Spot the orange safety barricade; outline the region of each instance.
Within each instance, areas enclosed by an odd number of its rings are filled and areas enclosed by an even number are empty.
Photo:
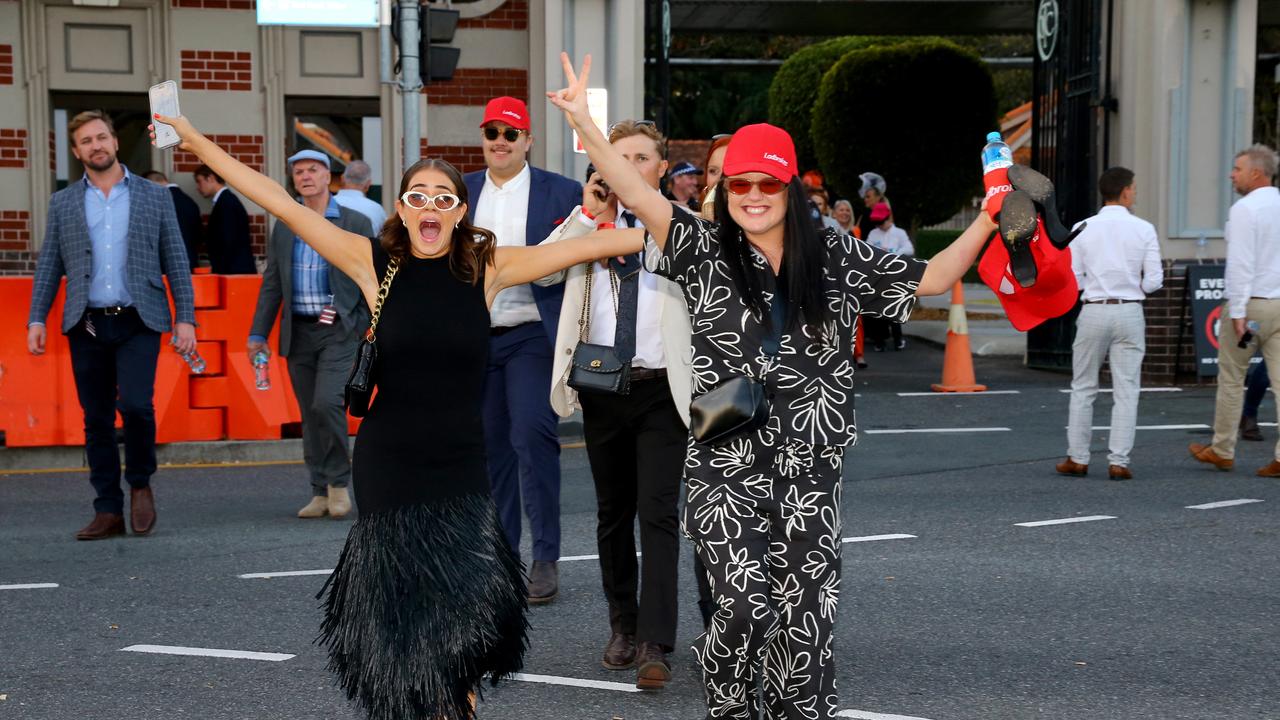
[[[268,440],[281,438],[281,425],[301,421],[284,360],[273,354],[269,369],[272,388],[263,392],[256,389],[253,370],[245,349],[262,277],[254,275],[220,276],[198,271],[193,276],[199,354],[206,360],[206,371],[194,376],[180,356],[169,347],[170,334],[164,334],[157,369],[154,401],[156,413],[158,443],[219,440]],[[64,290],[60,290],[48,318],[49,329],[45,355],[29,355],[26,345],[26,322],[30,305],[32,277],[0,277],[0,428],[9,447],[83,444],[83,415],[77,399],[68,342],[60,332]],[[348,416],[349,432],[354,433],[360,422]],[[268,343],[277,348],[278,324]]]

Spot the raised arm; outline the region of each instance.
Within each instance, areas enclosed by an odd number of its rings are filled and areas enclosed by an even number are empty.
[[[973,264],[982,248],[991,235],[998,227],[985,210],[985,202],[984,209],[965,231],[947,247],[929,260],[922,279],[916,291],[917,296],[939,295],[949,290]]]
[[[561,52],[561,59],[568,87],[562,90],[546,93],[552,103],[563,111],[569,123],[578,133],[590,159],[622,204],[637,216],[652,235],[660,248],[664,247],[672,215],[671,203],[645,181],[636,169],[615,150],[591,119],[587,104],[586,89],[591,63],[591,55],[585,56],[580,77],[574,70],[568,54]]]
[[[233,158],[217,145],[197,131],[185,117],[169,117],[156,115],[156,119],[174,127],[182,141],[180,147],[193,153],[237,190],[283,222],[330,263],[357,283],[367,296],[375,294],[377,285],[370,244],[367,239],[341,229],[322,216],[297,203],[281,185]]]
[[[490,303],[501,290],[516,285],[532,282],[577,264],[639,252],[643,248],[645,231],[641,228],[598,230],[585,235],[529,247],[516,246],[495,248],[494,263],[486,274],[486,299]]]

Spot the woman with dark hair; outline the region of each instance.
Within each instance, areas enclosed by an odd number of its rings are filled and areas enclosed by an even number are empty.
[[[607,142],[589,118],[585,91],[591,58],[587,56],[580,77],[562,53],[568,88],[547,94],[577,131],[592,161],[622,202],[642,219],[648,231],[644,264],[682,286],[689,307],[692,329],[695,409],[711,389],[745,378],[763,386],[769,414],[765,426],[708,445],[691,434],[685,468],[687,499],[682,524],[711,575],[716,611],[693,648],[703,672],[709,718],[777,717],[833,720],[838,707],[832,642],[840,575],[840,479],[845,448],[855,443],[852,341],[856,316],[863,313],[905,320],[918,295],[944,293],[962,276],[996,226],[984,212],[953,244],[925,263],[886,253],[832,229],[818,230],[809,220],[806,193],[797,175],[794,145],[785,130],[764,124],[740,128],[728,145],[715,197],[715,223],[675,212]]]
[[[180,118],[156,117],[176,128],[184,149],[194,153],[238,190],[285,223],[324,258],[355,281],[375,313],[377,395],[358,432],[353,458],[353,481],[360,517],[352,528],[336,568],[323,589],[324,615],[320,638],[341,687],[376,720],[462,720],[474,717],[474,695],[487,675],[493,682],[520,669],[526,645],[526,597],[521,564],[505,539],[489,492],[482,423],[482,393],[489,341],[489,307],[499,290],[538,279],[576,264],[638,251],[642,231],[607,231],[539,247],[496,247],[493,233],[467,223],[467,187],[452,164],[424,159],[405,170],[392,217],[382,226],[380,242],[348,233],[293,200],[281,186],[238,162]]]

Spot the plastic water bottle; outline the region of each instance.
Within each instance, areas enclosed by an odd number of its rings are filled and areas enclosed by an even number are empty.
[[[252,356],[252,364],[254,369],[255,383],[256,390],[264,391],[270,389],[270,382],[268,372],[269,352],[265,350],[259,350]]]
[[[1202,261],[1207,258],[1208,250],[1207,251],[1208,241],[1205,233],[1201,233],[1196,242],[1196,247],[1195,256],[1197,260]]]
[[[187,364],[193,374],[203,374],[207,365],[196,349],[193,349],[188,353],[179,352],[180,355]]]
[[[1008,179],[1008,168],[1013,165],[1011,148],[1003,141],[1000,132],[992,132],[987,134],[987,142],[982,151],[983,180],[986,193],[988,213],[994,218],[999,214],[1004,194],[1013,191]]]

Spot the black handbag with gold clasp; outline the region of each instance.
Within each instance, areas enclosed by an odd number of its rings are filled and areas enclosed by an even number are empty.
[[[353,417],[362,418],[367,413],[376,382],[375,374],[377,354],[376,337],[376,329],[383,304],[399,265],[399,258],[391,258],[384,278],[377,295],[370,326],[359,346],[354,364],[344,389],[344,406]]]
[[[620,361],[613,347],[585,342],[589,334],[590,316],[590,305],[594,268],[588,266],[586,273],[583,308],[580,318],[580,338],[573,355],[567,385],[578,392],[620,395],[629,395],[631,361]],[[612,270],[610,274],[616,313],[618,297],[618,282],[616,274]]]

